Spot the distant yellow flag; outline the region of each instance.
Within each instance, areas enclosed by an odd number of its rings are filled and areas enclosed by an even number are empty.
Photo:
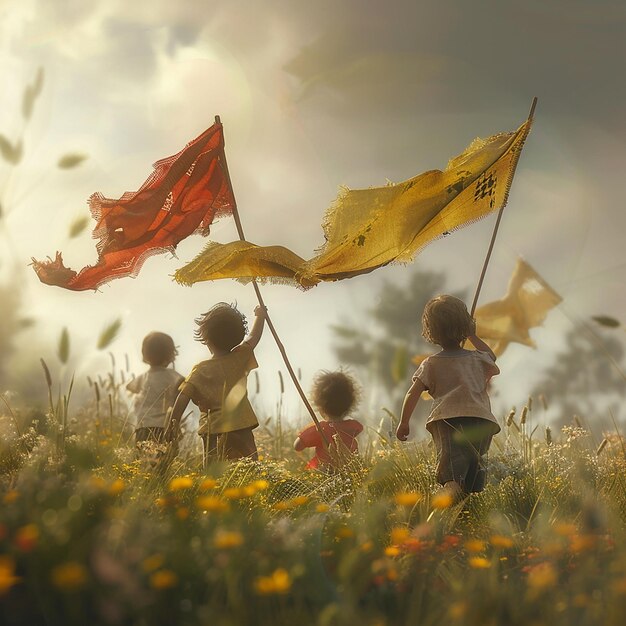
[[[505,205],[517,162],[531,126],[530,118],[515,132],[498,134],[484,140],[477,139],[460,155],[450,160],[446,169],[428,171],[400,184],[361,190],[343,189],[325,217],[322,225],[326,241],[314,258],[305,262],[286,248],[274,246],[270,250],[251,244],[240,246],[238,242],[208,247],[190,263],[175,274],[175,279],[184,284],[221,278],[249,279],[253,277],[281,281],[291,279],[305,289],[321,281],[332,281],[364,274],[392,262],[408,262],[425,246],[440,237],[478,220]]]
[[[506,295],[500,300],[483,305],[475,311],[478,336],[487,342],[498,356],[502,354],[509,343],[514,342],[532,347],[536,346],[529,334],[530,329],[542,324],[550,310],[563,300],[530,265],[519,258],[510,280]]]

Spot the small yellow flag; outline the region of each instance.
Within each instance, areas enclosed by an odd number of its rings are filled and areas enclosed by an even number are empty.
[[[519,258],[510,280],[506,295],[500,300],[483,305],[475,311],[477,326],[477,335],[488,343],[496,355],[500,356],[511,341],[532,347],[536,347],[529,334],[529,330],[541,324],[551,309],[560,303],[562,299],[531,266]]]
[[[306,289],[322,281],[332,281],[364,274],[393,262],[408,262],[424,247],[435,240],[484,217],[505,205],[517,162],[531,126],[530,118],[515,132],[497,134],[484,140],[477,139],[460,155],[450,160],[446,169],[428,171],[400,184],[361,190],[343,189],[323,220],[323,229],[326,242],[312,259],[305,261],[286,248],[278,246],[262,247],[246,242],[233,242],[225,245],[211,244],[190,263],[176,272],[174,278],[180,283],[189,285],[199,281],[232,278],[247,280],[254,278],[280,282],[292,282]]]

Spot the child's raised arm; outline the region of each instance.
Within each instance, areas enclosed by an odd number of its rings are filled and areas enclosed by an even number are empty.
[[[261,337],[264,327],[267,308],[260,305],[254,308],[255,320],[248,338],[244,342],[253,349],[256,347]]]
[[[403,402],[401,413],[401,419],[396,432],[397,439],[405,442],[410,432],[409,422],[417,404],[422,392],[426,390],[426,387],[422,381],[416,378],[407,392]]]
[[[496,360],[496,355],[489,346],[489,345],[482,340],[475,334],[468,336],[468,339],[476,349],[481,352],[485,352],[492,358],[495,363]]]

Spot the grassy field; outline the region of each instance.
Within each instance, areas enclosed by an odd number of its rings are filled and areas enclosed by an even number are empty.
[[[530,435],[531,412],[507,418],[489,456],[490,477],[487,489],[456,506],[436,495],[434,451],[426,443],[400,444],[378,433],[361,443],[362,454],[340,473],[332,475],[303,470],[303,459],[290,449],[295,433],[270,431],[275,420],[257,431],[261,461],[211,465],[204,473],[196,450],[186,451],[167,464],[155,448],[139,454],[129,443],[132,433],[125,424],[122,403],[103,401],[72,412],[63,396],[33,423],[3,404],[0,432],[0,624],[107,624],[172,625],[299,624],[340,625],[429,624],[621,625],[626,623],[626,463],[622,438],[616,433],[599,443],[580,425],[544,436],[543,426]]]

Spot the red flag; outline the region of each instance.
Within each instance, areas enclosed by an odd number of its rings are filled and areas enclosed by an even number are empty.
[[[79,273],[64,266],[61,253],[57,252],[55,260],[39,261],[33,260],[33,268],[42,282],[78,291],[97,288],[109,280],[138,274],[144,261],[151,255],[173,250],[180,241],[196,231],[206,235],[213,220],[222,215],[231,214],[234,207],[234,199],[223,162],[224,146],[222,124],[217,122],[177,154],[154,163],[153,172],[138,191],[125,193],[120,199],[113,200],[96,193],[89,198],[90,211],[97,224],[92,235],[97,240],[98,261],[96,265],[84,267]]]

